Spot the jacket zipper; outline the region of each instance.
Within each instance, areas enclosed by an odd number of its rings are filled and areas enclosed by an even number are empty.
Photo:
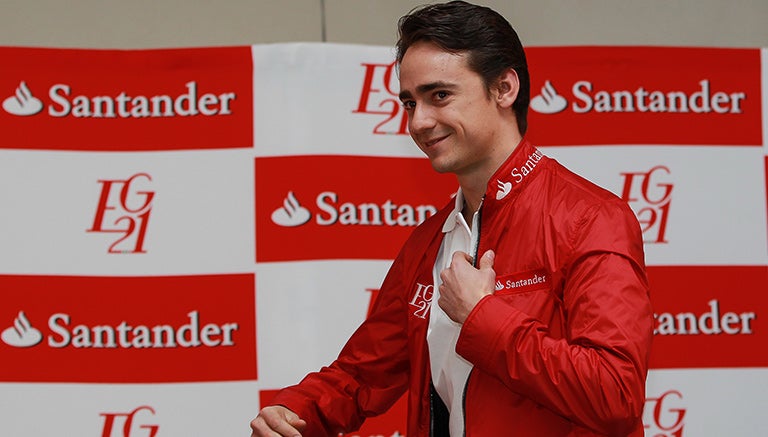
[[[485,196],[483,196],[477,214],[477,236],[473,250],[474,253],[473,258],[473,266],[477,268],[479,261],[477,256],[479,251],[481,223],[482,215],[482,206]],[[474,369],[473,367],[470,372],[465,383],[462,395],[462,411],[464,426],[462,435],[466,437],[466,396],[468,389],[469,380]],[[434,430],[434,393],[430,390],[429,398],[430,412],[430,425],[429,433],[430,437],[435,437]]]
[[[479,264],[479,258],[478,260],[480,241],[481,223],[482,219],[483,203],[485,196],[482,197],[477,214],[477,237],[475,243],[473,259],[473,265],[476,269]],[[462,395],[463,435],[465,437],[466,437],[467,432],[466,397],[468,389],[469,381],[474,370],[473,366],[468,375],[464,387]]]
[[[467,427],[466,422],[466,397],[468,389],[469,381],[473,372],[474,368],[473,367],[468,375],[465,383],[463,392],[462,397],[462,410],[464,423],[463,436],[466,437],[466,431]]]
[[[485,195],[481,200],[480,205],[477,212],[477,236],[474,248],[472,248],[474,252],[473,257],[473,266],[477,269],[479,262],[479,258],[478,260],[480,242],[481,230],[481,224],[483,208],[482,208]]]
[[[430,417],[430,424],[429,435],[430,437],[434,437],[434,402],[432,390],[431,389],[429,395]]]

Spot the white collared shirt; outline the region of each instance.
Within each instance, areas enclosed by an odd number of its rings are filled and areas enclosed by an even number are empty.
[[[433,268],[433,276],[434,290],[427,336],[433,385],[450,412],[449,430],[451,436],[462,436],[464,431],[463,396],[465,384],[473,365],[455,352],[461,325],[451,320],[437,303],[439,296],[440,272],[449,266],[454,252],[463,251],[474,257],[477,244],[478,216],[476,211],[473,217],[471,230],[461,213],[465,202],[460,188],[457,193],[454,209],[449,215],[441,230],[444,234],[441,246]]]

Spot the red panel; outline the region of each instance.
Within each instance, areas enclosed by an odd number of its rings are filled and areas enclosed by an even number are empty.
[[[147,277],[0,276],[0,287],[3,304],[0,308],[0,327],[2,331],[0,381],[28,382],[123,382],[128,383],[245,380],[256,379],[255,303],[253,275],[212,275],[206,276]]]
[[[256,220],[256,258],[260,262],[324,259],[393,259],[408,236],[419,222],[450,202],[458,186],[453,175],[438,175],[431,167],[428,159],[333,156],[298,156],[294,157],[257,158],[255,164]]]
[[[532,104],[529,113],[530,138],[537,145],[665,144],[694,145],[761,145],[761,106],[760,51],[756,49],[732,49],[645,47],[537,47],[526,49],[532,76],[531,89]]]
[[[234,148],[253,147],[252,57],[249,47],[146,50],[89,50],[22,48],[0,48],[4,66],[0,71],[0,129],[3,133],[0,148],[24,149],[122,151]]]
[[[656,316],[654,343],[651,358],[651,368],[764,367],[768,365],[768,350],[764,347],[768,340],[768,328],[765,323],[768,300],[768,266],[656,266],[648,268],[653,308]]]

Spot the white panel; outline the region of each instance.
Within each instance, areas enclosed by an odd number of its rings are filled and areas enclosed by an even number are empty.
[[[189,274],[236,272],[252,270],[254,257],[253,150],[239,150],[136,153],[85,153],[0,151],[0,273],[26,274],[123,275]],[[124,179],[141,172],[151,175],[152,181],[138,181],[136,189],[155,192],[144,242],[145,253],[108,254],[108,249],[123,234],[86,232],[93,225],[102,189],[99,179]],[[144,198],[134,193],[128,196],[129,207],[138,208]],[[119,206],[119,186],[112,190],[109,206]]]
[[[650,437],[658,435],[653,432],[659,430],[653,415],[658,401],[653,401],[669,391],[676,391],[661,400],[658,416],[663,427],[670,427],[676,423],[679,415],[678,410],[686,410],[682,421],[683,431],[679,434],[672,434],[673,429],[662,435],[677,435],[703,437],[742,436],[768,436],[768,423],[765,419],[765,409],[768,404],[768,369],[739,369],[702,369],[658,370],[650,372],[647,383],[647,399],[643,420],[646,427],[646,436]]]
[[[259,412],[258,384],[251,382],[231,383],[126,385],[93,384],[89,385],[61,384],[0,384],[0,392],[5,393],[13,392],[13,396],[0,396],[0,436],[27,437],[49,435],[76,436],[152,436],[149,428],[143,427],[157,426],[157,436],[195,436],[200,437],[249,435],[249,423]],[[125,417],[115,416],[110,433],[104,433],[106,418],[103,414],[127,414],[142,406],[150,407],[154,412],[143,408],[134,414],[130,433],[123,434]]]
[[[657,172],[650,181],[651,200],[655,196],[662,196],[665,189],[659,184],[672,184],[665,243],[645,244],[647,265],[759,265],[768,262],[766,251],[766,201],[762,149],[758,147],[720,147],[602,146],[598,147],[552,147],[542,148],[546,153],[577,173],[620,196],[625,188],[626,179],[621,173],[647,172],[656,166],[665,166],[670,172]],[[641,180],[638,176],[633,182],[632,193],[639,198]],[[634,211],[649,205],[642,201],[629,202]]]
[[[275,45],[253,46],[254,64],[254,129],[256,153],[260,156],[318,154],[332,154],[383,156],[423,156],[408,135],[396,135],[403,115],[402,105],[396,95],[399,91],[399,82],[396,74],[392,73],[388,91],[384,80],[385,66],[395,61],[393,49],[388,47],[324,44],[279,44]],[[381,64],[374,72],[367,110],[398,111],[397,116],[388,122],[388,114],[353,113],[359,106],[364,87],[366,68],[362,64]],[[373,134],[379,124],[384,134]]]
[[[257,325],[259,372],[259,379],[266,388],[279,388],[297,383],[306,373],[317,370],[322,366],[330,364],[336,357],[349,337],[364,319],[370,302],[371,294],[367,289],[379,289],[391,261],[315,261],[305,262],[260,264],[257,268],[256,280],[257,298]]]

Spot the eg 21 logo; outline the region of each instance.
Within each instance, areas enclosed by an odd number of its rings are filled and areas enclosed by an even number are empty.
[[[118,238],[109,246],[108,253],[146,253],[144,245],[155,192],[147,189],[153,178],[147,173],[137,173],[126,179],[106,179],[97,181],[102,186],[92,226],[86,232],[109,233],[118,234]]]
[[[684,420],[687,410],[683,405],[683,396],[678,390],[670,390],[657,397],[647,397],[646,402],[643,421],[645,430],[645,435],[651,437],[682,437],[685,424]]]
[[[621,173],[624,179],[621,198],[633,207],[643,231],[644,242],[653,244],[668,243],[666,236],[671,200],[671,196],[674,186],[668,179],[671,173],[668,167],[659,164],[646,172],[633,172]]]
[[[151,406],[142,405],[129,412],[115,413],[101,413],[100,416],[104,417],[104,422],[101,437],[156,437],[160,426],[156,424],[146,424],[147,416],[155,416],[155,411]],[[140,424],[136,425],[135,420]]]
[[[361,64],[365,70],[365,74],[359,100],[356,109],[352,113],[375,114],[385,117],[373,129],[373,134],[408,135],[408,120],[407,115],[399,99],[397,90],[400,86],[393,83],[396,79],[395,70],[395,62],[387,64],[381,64],[365,63]]]

